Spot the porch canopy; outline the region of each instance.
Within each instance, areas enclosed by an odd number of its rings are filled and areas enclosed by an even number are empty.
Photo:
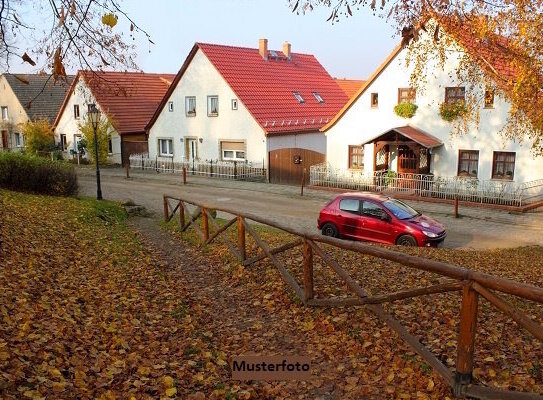
[[[419,129],[409,126],[403,126],[390,129],[363,144],[374,143],[374,171],[386,170],[391,168],[390,162],[390,158],[391,153],[395,153],[397,162],[397,171],[401,173],[415,173],[426,174],[430,172],[431,153],[430,150],[443,144],[439,139]]]

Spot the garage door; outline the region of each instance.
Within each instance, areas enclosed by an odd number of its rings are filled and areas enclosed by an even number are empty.
[[[122,164],[123,166],[129,164],[129,156],[132,154],[139,154],[148,152],[148,143],[145,134],[139,135],[121,135],[121,144]]]
[[[305,183],[309,185],[309,174],[311,165],[319,164],[325,162],[325,155],[321,153],[310,150],[297,148],[288,148],[284,149],[280,149],[269,152],[269,158],[270,182],[280,184],[300,185],[302,178],[304,167],[306,170]]]

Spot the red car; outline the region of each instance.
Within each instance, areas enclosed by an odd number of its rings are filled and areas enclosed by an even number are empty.
[[[411,246],[431,246],[436,247],[443,242],[446,236],[446,232],[442,224],[430,218],[419,213],[406,204],[394,198],[378,194],[362,192],[358,193],[347,193],[340,195],[330,202],[321,210],[318,220],[318,227],[324,236],[341,237],[357,240],[362,240],[388,244]]]

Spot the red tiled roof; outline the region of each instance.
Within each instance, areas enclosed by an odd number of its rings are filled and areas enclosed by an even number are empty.
[[[356,94],[357,92],[362,86],[365,82],[364,80],[354,80],[346,79],[334,78],[335,81],[349,98]]]
[[[443,143],[437,138],[423,131],[408,125],[406,126],[398,127],[390,129],[367,141],[363,144],[371,143],[384,136],[392,132],[396,132],[405,137],[427,148],[432,148],[441,146]]]
[[[119,134],[128,133],[144,132],[145,128],[174,78],[175,74],[158,74],[134,72],[102,72],[80,71],[72,84],[73,88],[80,77],[84,80],[86,85],[90,88],[101,110],[109,114],[115,122],[115,127]],[[56,124],[72,90],[70,90],[61,109],[58,114]]]
[[[431,148],[441,146],[443,143],[437,138],[423,131],[413,127],[409,126],[404,126],[392,129],[392,131],[396,131],[402,135],[418,143],[427,148]]]
[[[236,94],[240,100],[267,134],[276,134],[294,132],[317,131],[333,117],[349,99],[313,55],[291,53],[291,58],[287,59],[281,51],[268,51],[269,57],[267,61],[260,56],[258,49],[200,43],[196,43],[165,97],[148,125],[148,130],[164,106],[167,98],[175,88],[198,49],[202,51]],[[293,92],[299,92],[306,102],[300,104]],[[317,92],[325,102],[319,104],[312,92]]]

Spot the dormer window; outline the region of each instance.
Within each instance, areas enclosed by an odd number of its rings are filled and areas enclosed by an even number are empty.
[[[299,102],[300,103],[305,103],[305,101],[299,92],[293,92],[293,93],[295,97]]]
[[[318,103],[324,103],[324,101],[320,94],[317,92],[313,92],[313,94]]]

